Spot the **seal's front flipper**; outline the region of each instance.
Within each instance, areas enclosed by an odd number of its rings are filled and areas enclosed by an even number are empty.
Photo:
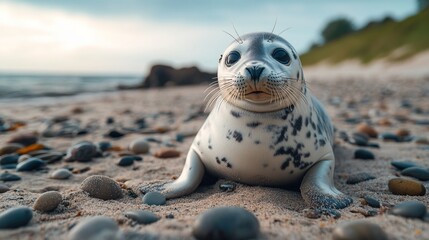
[[[190,194],[198,187],[202,180],[205,172],[204,166],[199,157],[195,152],[195,151],[191,149],[188,154],[186,160],[185,165],[179,178],[172,182],[165,183],[146,186],[141,187],[141,191],[144,193],[151,191],[158,191],[165,195],[167,199],[175,198]]]
[[[313,208],[335,208],[339,209],[344,208],[348,206],[353,202],[352,198],[345,195],[335,188],[333,181],[334,160],[324,160],[316,163],[308,170],[303,179],[300,188],[302,197],[309,206]]]

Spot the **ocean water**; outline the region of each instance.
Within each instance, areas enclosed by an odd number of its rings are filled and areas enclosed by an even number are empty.
[[[19,102],[31,100],[31,101],[46,100],[55,98],[74,97],[81,95],[86,95],[103,93],[117,90],[118,85],[135,85],[141,83],[143,76],[91,76],[69,75],[56,75],[4,74],[0,74],[0,102]]]

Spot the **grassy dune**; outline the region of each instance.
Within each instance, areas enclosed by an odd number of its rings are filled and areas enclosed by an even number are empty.
[[[301,59],[304,65],[312,65],[324,61],[335,63],[350,59],[357,59],[364,63],[368,63],[374,60],[384,58],[390,61],[396,61],[406,59],[422,51],[429,49],[429,7],[427,9],[417,14],[399,22],[387,22],[366,28],[324,45],[313,49],[301,56]]]

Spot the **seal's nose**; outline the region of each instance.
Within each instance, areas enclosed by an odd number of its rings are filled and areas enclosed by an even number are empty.
[[[245,68],[248,73],[250,74],[251,78],[251,80],[255,81],[259,81],[259,79],[262,73],[265,68],[264,67],[256,66],[250,66],[252,67],[247,67]]]

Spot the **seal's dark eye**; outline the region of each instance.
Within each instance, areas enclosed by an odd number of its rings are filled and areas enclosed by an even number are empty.
[[[274,50],[271,56],[279,62],[283,64],[289,64],[291,59],[288,53],[285,49],[279,48],[278,48]]]
[[[240,53],[236,51],[233,51],[226,57],[225,62],[226,66],[229,67],[236,63],[240,58],[241,57]]]

